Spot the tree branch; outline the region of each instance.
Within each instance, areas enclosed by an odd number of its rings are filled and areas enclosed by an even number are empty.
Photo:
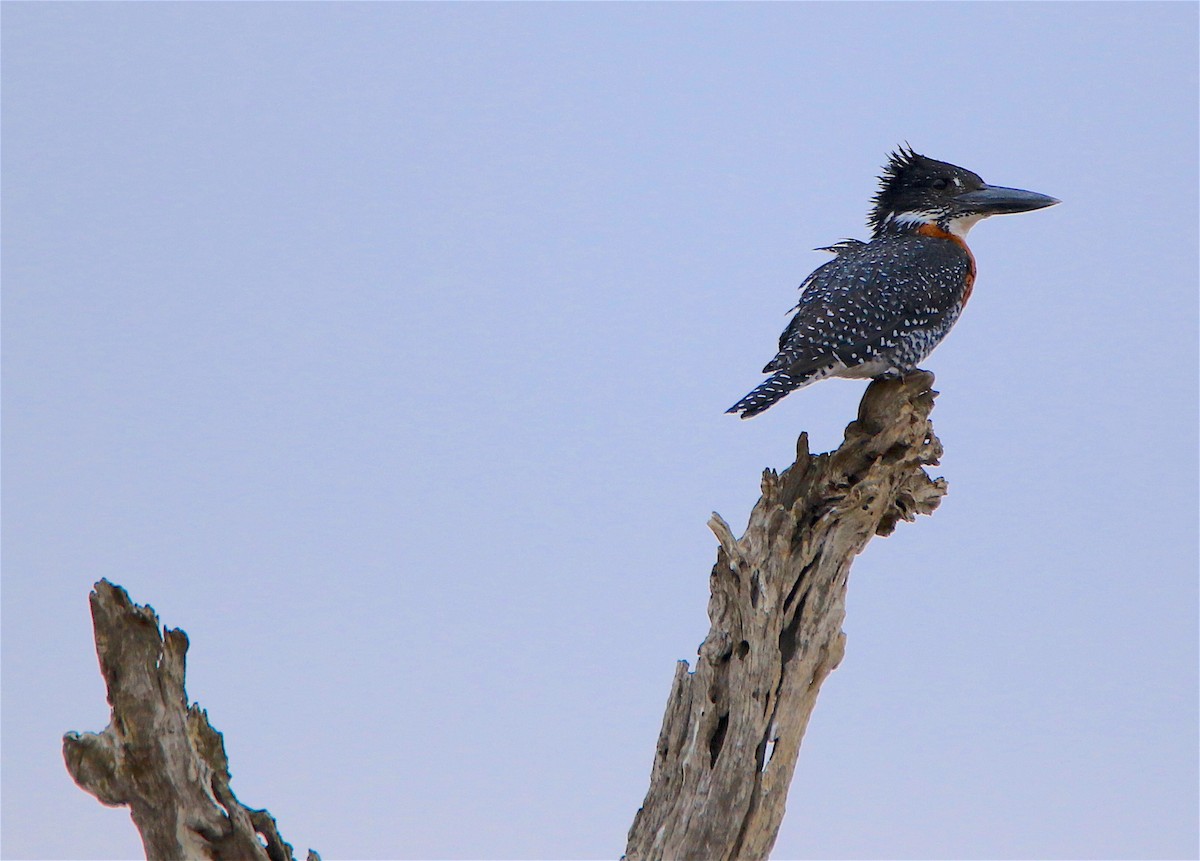
[[[678,663],[653,763],[650,788],[630,830],[625,857],[631,861],[667,859],[766,859],[775,841],[801,743],[821,684],[844,656],[845,595],[851,562],[874,535],[890,535],[898,521],[933,512],[946,492],[944,479],[931,480],[922,467],[937,464],[942,451],[928,418],[933,406],[932,373],[918,372],[900,380],[873,381],[861,401],[858,419],[847,427],[844,442],[834,453],[809,456],[807,434],[798,439],[796,462],[781,474],[764,471],[761,497],[751,513],[745,535],[736,540],[729,526],[715,512],[709,524],[720,544],[710,579],[710,631],[700,648],[696,669],[690,674],[686,660]]]
[[[74,782],[108,806],[129,806],[148,859],[203,859],[209,861],[293,861],[292,848],[279,833],[275,820],[267,811],[248,808],[238,801],[230,787],[229,765],[221,734],[210,726],[206,712],[188,703],[184,684],[188,638],[181,629],[161,629],[153,608],[133,604],[124,589],[101,579],[90,596],[97,652],[112,711],[109,725],[101,734],[68,732],[63,739],[63,756]],[[307,861],[320,861],[318,854],[310,850]]]

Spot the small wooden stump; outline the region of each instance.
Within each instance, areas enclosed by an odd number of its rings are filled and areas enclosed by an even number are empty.
[[[222,735],[210,726],[206,712],[186,700],[185,674],[188,637],[182,630],[161,628],[153,608],[133,604],[125,590],[101,579],[90,596],[97,652],[111,707],[111,721],[101,734],[68,732],[63,739],[63,755],[74,782],[108,806],[128,806],[142,838],[147,859],[229,861],[294,861],[291,846],[283,840],[270,813],[245,807],[230,790],[230,772]],[[320,861],[319,856],[310,850],[307,861]]]

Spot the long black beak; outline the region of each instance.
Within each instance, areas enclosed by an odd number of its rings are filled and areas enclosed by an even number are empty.
[[[963,205],[972,212],[985,215],[1010,214],[1031,211],[1054,205],[1061,201],[1039,193],[1019,189],[985,185],[983,188],[963,193],[954,198],[955,202]]]

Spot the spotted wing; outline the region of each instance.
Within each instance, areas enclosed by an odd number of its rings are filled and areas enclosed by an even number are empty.
[[[778,354],[764,367],[764,374],[786,370],[793,375],[801,375],[834,365],[850,367],[883,361],[905,371],[925,357],[948,331],[961,308],[962,294],[972,264],[966,252],[950,241],[915,236],[881,239],[846,251],[816,270],[806,281],[795,314],[780,337]]]

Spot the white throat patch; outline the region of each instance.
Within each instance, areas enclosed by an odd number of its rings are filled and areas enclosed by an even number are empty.
[[[980,214],[973,214],[958,217],[950,220],[947,225],[948,231],[953,235],[959,238],[965,238],[968,232],[974,225],[987,216]]]
[[[941,220],[938,213],[922,211],[910,211],[890,215],[889,219],[895,223],[902,225],[912,225],[939,224]],[[987,216],[980,214],[973,214],[956,217],[946,222],[946,229],[953,235],[961,239],[966,237],[967,233],[974,225]]]

